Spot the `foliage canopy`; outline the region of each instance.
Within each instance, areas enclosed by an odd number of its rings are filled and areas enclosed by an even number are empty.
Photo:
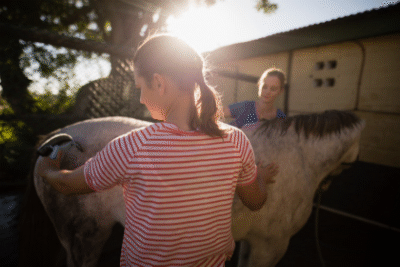
[[[130,47],[137,47],[138,42],[142,41],[147,32],[154,30],[163,31],[168,17],[185,11],[190,6],[191,0],[20,0],[16,1],[0,0],[0,24],[28,28],[32,31],[46,31],[87,40]],[[71,70],[80,57],[91,58],[91,53],[64,48],[58,49],[48,45],[33,42],[27,38],[23,40],[10,36],[2,36],[0,44],[0,132],[0,152],[1,156],[0,165],[6,164],[18,167],[18,157],[24,154],[27,161],[30,155],[23,151],[36,141],[36,134],[44,129],[40,124],[23,119],[23,114],[62,114],[74,103],[68,93],[71,89],[67,82],[63,82],[63,86],[56,96],[49,92],[39,95],[29,92],[28,87],[32,82],[26,72],[29,68],[42,77],[46,78],[59,75],[57,71],[63,68]],[[270,12],[276,9],[276,5],[262,0],[256,0],[258,10]],[[230,1],[228,0],[193,0],[198,5],[213,5],[217,1]],[[2,120],[1,116],[11,116],[20,116],[19,120],[9,121]],[[111,56],[112,71],[117,69],[116,63]]]

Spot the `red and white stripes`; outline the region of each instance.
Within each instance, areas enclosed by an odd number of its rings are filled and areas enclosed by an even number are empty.
[[[211,137],[195,131],[188,132],[180,130],[176,125],[169,123],[159,123],[131,132],[112,141],[85,165],[85,177],[89,186],[98,192],[119,184],[123,185],[126,208],[125,232],[121,257],[121,266],[224,266],[225,259],[233,253],[234,244],[231,232],[231,208],[236,184],[246,185],[252,182],[256,175],[256,169],[253,150],[246,136],[234,127],[225,137]]]

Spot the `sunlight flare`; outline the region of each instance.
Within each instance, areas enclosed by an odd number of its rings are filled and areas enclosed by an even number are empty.
[[[240,41],[240,32],[245,32],[246,27],[247,25],[240,18],[238,9],[233,9],[226,5],[218,1],[216,4],[210,7],[202,6],[197,6],[193,4],[189,7],[187,11],[176,17],[170,17],[167,21],[167,28],[169,32],[181,38],[187,42],[200,53],[213,50],[223,45]]]

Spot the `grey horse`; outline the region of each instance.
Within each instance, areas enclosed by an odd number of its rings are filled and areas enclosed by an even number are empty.
[[[275,266],[286,252],[291,237],[303,227],[312,212],[313,198],[320,183],[327,175],[340,172],[343,163],[355,162],[359,151],[359,141],[365,122],[350,112],[333,110],[307,115],[301,115],[262,122],[256,127],[247,127],[243,130],[251,142],[256,156],[256,160],[264,164],[275,162],[280,166],[280,171],[275,178],[276,182],[267,186],[268,200],[260,211],[253,212],[246,208],[235,195],[232,210],[232,230],[235,240],[245,240],[250,246],[250,253],[247,261],[239,264],[255,267]],[[23,215],[22,228],[31,229],[24,232],[22,243],[26,247],[21,252],[21,258],[31,266],[51,266],[86,267],[111,265],[102,265],[105,244],[112,234],[115,225],[124,225],[125,209],[121,187],[117,186],[104,192],[75,196],[64,196],[56,191],[40,177],[36,174],[35,169],[40,163],[40,157],[35,157],[27,199],[28,207]],[[62,161],[62,168],[72,169],[83,164],[88,159],[92,157],[114,138],[133,130],[150,125],[149,122],[123,117],[108,117],[89,120],[70,125],[48,135],[47,139],[57,133],[68,133],[82,149],[70,145]],[[57,239],[61,245],[53,245],[49,242],[36,243],[51,230],[58,237],[51,239],[56,243]],[[53,248],[52,254],[47,253]],[[60,254],[56,251],[65,251]]]

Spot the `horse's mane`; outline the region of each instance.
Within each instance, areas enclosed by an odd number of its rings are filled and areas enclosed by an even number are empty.
[[[296,132],[299,136],[303,132],[306,139],[311,135],[314,135],[318,137],[322,137],[334,133],[340,133],[343,128],[352,128],[362,120],[353,113],[349,111],[328,110],[322,113],[316,113],[305,115],[297,115],[283,119],[277,118],[270,120],[261,121],[260,125],[254,133],[266,133],[269,137],[272,131],[277,130],[281,132],[281,135],[285,135],[289,127],[293,124]]]

